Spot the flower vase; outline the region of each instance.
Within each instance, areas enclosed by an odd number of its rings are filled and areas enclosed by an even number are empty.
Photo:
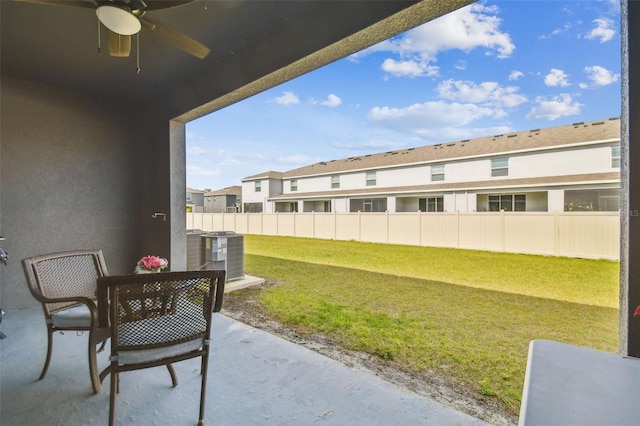
[[[157,273],[161,272],[161,268],[154,269],[152,270],[148,270],[141,267],[137,266],[134,271],[134,274],[150,274]]]

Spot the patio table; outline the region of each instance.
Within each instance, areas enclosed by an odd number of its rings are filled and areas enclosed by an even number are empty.
[[[640,359],[610,353],[548,340],[533,340],[530,345],[519,422],[520,426],[542,425],[546,426],[561,425],[589,425],[626,426],[640,424]]]

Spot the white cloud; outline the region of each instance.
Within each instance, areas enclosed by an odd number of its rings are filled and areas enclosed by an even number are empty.
[[[508,58],[515,49],[509,34],[501,32],[499,28],[502,20],[496,16],[499,10],[496,6],[491,7],[480,4],[473,4],[436,19],[407,32],[405,36],[399,39],[395,44],[399,53],[418,53],[424,57],[432,57],[440,52],[453,49],[459,49],[467,52],[480,47],[496,53],[499,58]]]
[[[450,103],[441,101],[410,105],[410,106],[402,108],[378,107],[372,108],[366,117],[373,124],[381,127],[385,127],[405,132],[412,132],[420,134],[434,127],[460,127],[483,117],[493,117],[502,113],[498,110],[472,104]]]
[[[433,76],[438,75],[439,67],[429,65],[428,61],[419,61],[415,60],[397,61],[388,57],[381,66],[382,70],[397,77],[410,77]]]
[[[488,55],[495,55],[499,58],[508,58],[516,48],[509,34],[500,30],[502,19],[497,17],[499,8],[476,3],[453,12],[408,31],[404,35],[382,42],[351,56],[350,60],[356,60],[360,57],[376,52],[388,52],[398,55],[397,59],[387,58],[381,66],[384,71],[396,76],[408,76],[412,77],[437,75],[439,69],[433,65],[440,52],[457,49],[467,52],[477,48],[485,48]]]
[[[418,146],[433,143],[468,139],[487,134],[497,134],[506,133],[513,130],[505,126],[485,127],[470,127],[469,124],[487,117],[494,119],[498,119],[504,116],[504,111],[498,108],[489,108],[467,103],[450,103],[443,101],[437,101],[411,105],[403,108],[379,107],[371,109],[367,117],[370,123],[375,126],[414,135],[416,139],[411,146]],[[371,141],[369,147],[379,152],[401,148],[406,145],[407,140],[403,138],[403,142]]]
[[[521,71],[515,70],[514,70],[509,74],[508,78],[510,81],[514,81],[524,76],[524,75]]]
[[[544,81],[545,85],[549,87],[554,87],[558,86],[563,87],[569,86],[568,78],[567,74],[563,71],[558,69],[552,68],[550,73],[545,76]]]
[[[339,106],[342,102],[341,98],[333,94],[329,94],[327,100],[320,102],[321,105],[327,106],[332,108],[335,107]]]
[[[570,23],[565,23],[565,24],[562,28],[558,28],[554,30],[549,34],[540,36],[539,38],[544,39],[548,39],[553,37],[557,35],[568,31],[572,28],[572,24]]]
[[[278,156],[277,161],[279,162],[291,164],[303,164],[301,165],[309,164],[313,162],[311,158],[311,157],[301,154],[296,154],[287,156],[279,157]]]
[[[205,137],[196,133],[192,131],[187,130],[185,135],[187,140],[204,140],[205,138]]]
[[[588,39],[599,39],[600,43],[603,43],[612,40],[616,32],[613,20],[606,18],[599,18],[592,21],[596,27],[587,34],[586,37]]]
[[[195,165],[187,165],[186,170],[188,174],[196,176],[220,176],[222,172],[218,169],[210,169]]]
[[[569,116],[579,114],[583,105],[573,100],[569,94],[561,94],[550,99],[543,97],[537,97],[535,101],[536,104],[526,116],[527,119],[545,119],[551,121],[555,120],[561,117]]]
[[[585,72],[588,78],[594,86],[606,86],[617,82],[620,76],[619,74],[615,74],[603,67],[595,65],[596,66],[589,66],[585,67]]]
[[[440,83],[437,89],[440,97],[444,99],[466,103],[480,104],[486,106],[509,107],[514,107],[526,102],[528,98],[518,93],[519,88],[511,86],[505,87],[500,86],[497,82],[484,82],[477,84],[469,81],[447,80]]]
[[[300,102],[298,97],[292,92],[288,91],[284,91],[282,96],[278,97],[275,98],[276,103],[283,105],[297,104]]]
[[[198,155],[202,155],[206,153],[207,152],[203,149],[199,147],[191,147],[187,148],[187,154]]]

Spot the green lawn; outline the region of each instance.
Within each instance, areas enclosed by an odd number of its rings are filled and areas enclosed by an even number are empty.
[[[507,409],[518,414],[529,342],[534,339],[551,339],[612,352],[617,352],[618,326],[618,262],[488,252],[296,238],[245,235],[246,273],[284,283],[262,293],[261,301],[275,318],[306,333],[323,332],[347,348],[371,353],[404,369],[416,371],[433,370],[445,373],[457,383],[484,395],[497,398]]]

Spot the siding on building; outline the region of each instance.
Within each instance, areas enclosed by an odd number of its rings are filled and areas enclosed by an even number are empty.
[[[619,161],[620,119],[611,119],[482,137],[473,139],[320,162],[282,173],[272,171],[243,179],[242,191],[244,203],[262,204],[262,212],[318,211],[383,211],[408,212],[432,207],[439,211],[486,211],[504,205],[506,210],[516,207],[530,211],[560,211],[575,205],[594,210],[612,210],[620,187]],[[261,183],[260,192],[256,192],[256,181]]]

